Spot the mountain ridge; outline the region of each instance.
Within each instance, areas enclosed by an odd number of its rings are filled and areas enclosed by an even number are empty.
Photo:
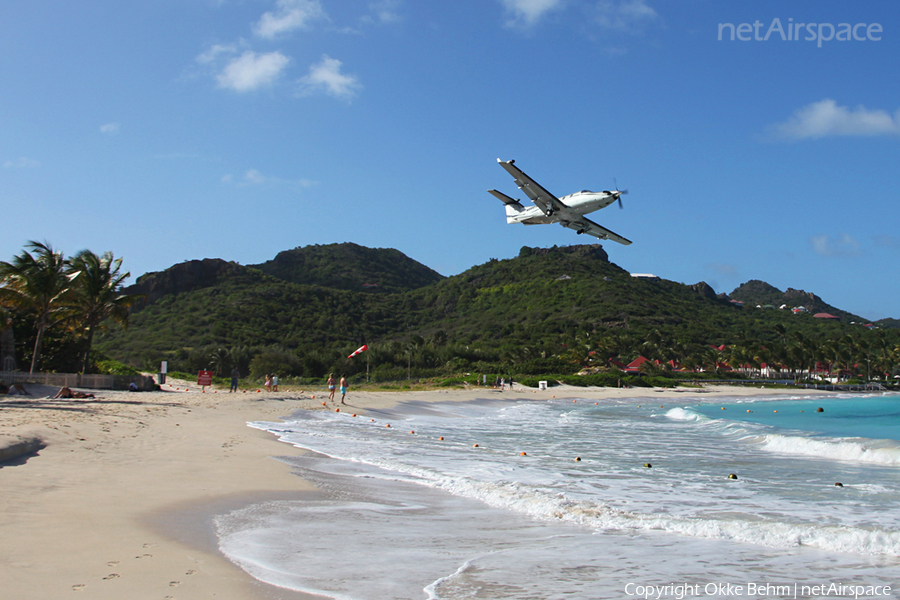
[[[660,344],[671,344],[697,355],[705,348],[737,343],[782,344],[785,330],[810,339],[830,339],[867,330],[861,326],[782,311],[740,307],[702,281],[689,285],[663,279],[637,278],[612,262],[600,244],[540,248],[523,247],[515,258],[488,261],[448,278],[412,264],[413,260],[379,248],[374,254],[391,259],[369,272],[365,253],[350,249],[362,258],[354,265],[341,244],[318,248],[319,275],[292,282],[290,273],[279,278],[263,271],[259,266],[209,259],[178,263],[167,270],[143,275],[126,292],[147,294],[147,301],[133,310],[128,331],[112,327],[98,342],[98,349],[121,361],[149,369],[160,360],[202,369],[210,355],[237,352],[244,356],[282,356],[281,373],[305,372],[298,359],[314,374],[328,368],[350,368],[340,357],[364,343],[373,348],[371,356],[400,370],[417,352],[421,368],[470,370],[487,360],[496,370],[499,360],[543,370],[551,358],[603,338],[616,347],[615,354],[663,355]],[[392,283],[376,294],[355,287],[378,270]],[[788,294],[755,279],[735,291],[757,291],[779,299]],[[354,276],[341,280],[331,276],[330,261]],[[423,273],[434,282],[403,281],[405,272]],[[788,289],[799,302],[819,297]]]

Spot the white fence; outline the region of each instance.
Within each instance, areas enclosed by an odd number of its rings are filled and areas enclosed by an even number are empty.
[[[77,388],[123,390],[128,389],[129,384],[133,382],[142,390],[152,389],[154,385],[152,377],[137,375],[76,374],[68,373],[36,373],[30,374],[23,371],[0,371],[0,379],[8,384],[19,383],[29,383],[63,387],[64,386]]]

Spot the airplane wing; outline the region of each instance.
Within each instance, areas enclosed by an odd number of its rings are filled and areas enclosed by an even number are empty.
[[[611,240],[624,245],[631,245],[631,241],[605,228],[585,217],[581,217],[579,220],[562,223],[565,227],[572,229],[580,233],[585,233],[603,240]]]
[[[565,204],[522,171],[514,165],[514,160],[507,161],[503,161],[498,158],[498,163],[508,172],[512,175],[517,185],[541,210],[546,215],[568,208]]]

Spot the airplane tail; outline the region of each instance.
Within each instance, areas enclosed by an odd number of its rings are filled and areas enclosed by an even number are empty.
[[[505,205],[507,219],[507,223],[513,223],[517,222],[515,218],[517,216],[525,210],[524,206],[518,201],[496,190],[487,190],[493,195],[502,201]]]

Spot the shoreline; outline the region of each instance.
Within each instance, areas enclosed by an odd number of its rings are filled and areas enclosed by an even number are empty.
[[[594,401],[629,398],[670,402],[697,395],[709,398],[785,395],[828,396],[834,393],[722,386],[694,389],[552,387],[544,392],[526,388],[500,392],[492,389],[383,392],[349,391],[347,407],[321,405],[328,392],[201,393],[195,384],[172,381],[163,391],[138,393],[95,391],[95,400],[52,400],[57,388],[34,387],[32,396],[0,399],[0,448],[18,439],[38,440],[45,447],[0,464],[0,499],[5,527],[0,549],[0,578],[9,597],[55,599],[75,591],[97,600],[157,598],[185,599],[219,597],[240,600],[311,600],[317,597],[270,586],[252,578],[218,551],[212,518],[249,503],[315,493],[315,487],[292,473],[288,465],[272,457],[300,455],[304,450],[277,441],[273,435],[248,427],[247,422],[279,419],[300,410],[344,410],[360,412],[390,408],[404,401],[430,402],[572,398]]]

